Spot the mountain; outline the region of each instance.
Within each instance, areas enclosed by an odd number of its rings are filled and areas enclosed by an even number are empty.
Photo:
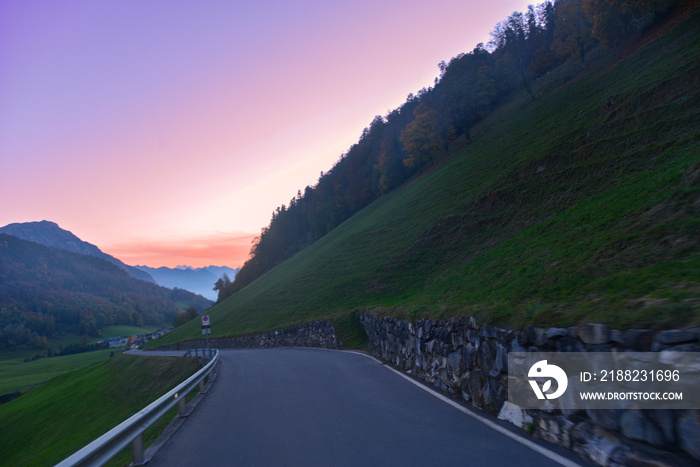
[[[60,337],[65,333],[88,336],[98,336],[101,328],[116,324],[169,326],[180,309],[192,305],[202,313],[212,303],[202,297],[182,290],[171,290],[133,277],[112,263],[95,256],[76,253],[0,233],[0,350],[20,346],[47,348],[51,339]]]
[[[150,275],[155,281],[159,285],[170,288],[180,288],[203,296],[213,301],[217,300],[218,293],[213,290],[215,282],[226,273],[232,281],[240,269],[234,269],[224,266],[209,266],[201,268],[194,268],[187,266],[178,266],[175,268],[168,268],[164,267],[156,268],[152,268],[145,266],[137,265],[136,268]]]
[[[81,240],[71,232],[60,228],[56,223],[44,220],[40,222],[14,223],[0,228],[0,233],[8,234],[26,240],[35,242],[47,246],[55,247],[76,253],[98,257],[109,262],[126,271],[135,278],[151,282],[155,282],[153,278],[143,271],[134,267],[126,265],[121,261],[101,251],[97,246]]]
[[[618,328],[692,328],[700,325],[700,119],[700,3],[688,2],[640,36],[632,36],[618,47],[593,46],[588,50],[585,69],[578,60],[565,61],[531,83],[532,96],[524,86],[506,98],[471,129],[471,138],[452,141],[436,163],[339,223],[335,228],[274,267],[261,261],[262,275],[251,274],[250,281],[209,311],[213,336],[263,332],[321,318],[330,318],[341,324],[357,310],[412,319],[473,316],[477,322],[511,328],[572,326],[593,322]],[[198,337],[197,323],[189,323],[168,334],[163,344]],[[320,217],[302,198],[293,208]],[[293,228],[278,230],[295,243],[299,232]],[[318,201],[318,205],[339,206],[332,196]],[[289,214],[289,207],[275,216],[280,219]],[[255,254],[265,253],[257,244]]]

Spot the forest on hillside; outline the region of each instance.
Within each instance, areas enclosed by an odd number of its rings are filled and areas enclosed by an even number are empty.
[[[81,336],[81,343],[84,347],[92,337],[99,337],[101,328],[112,325],[145,325],[168,326],[179,313],[176,302],[193,305],[203,310],[212,302],[184,290],[171,290],[132,277],[125,271],[113,264],[95,256],[83,255],[21,239],[7,234],[0,234],[0,351],[22,347],[44,350],[50,349],[50,340],[67,332]]]
[[[615,47],[632,40],[683,2],[683,0],[556,0],[529,7],[526,12],[515,12],[494,27],[489,44],[478,44],[472,51],[439,63],[440,74],[433,86],[409,95],[405,103],[385,116],[376,116],[357,141],[327,173],[322,173],[316,185],[298,191],[297,196],[274,211],[270,222],[254,241],[249,258],[233,282],[222,280],[216,283],[220,302],[320,238],[373,201],[424,171],[444,161],[449,155],[448,148],[454,143],[469,144],[472,138],[471,129],[514,92],[526,92],[531,99],[536,99],[532,86],[533,81],[567,61],[575,61],[585,68],[588,53],[596,46]]]

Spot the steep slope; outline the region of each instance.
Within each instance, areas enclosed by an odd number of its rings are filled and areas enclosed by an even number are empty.
[[[145,266],[137,265],[135,267],[145,272],[151,276],[158,285],[170,288],[180,288],[201,295],[206,298],[213,301],[217,301],[217,293],[213,288],[217,280],[225,274],[232,280],[236,275],[239,270],[226,267],[209,266],[200,268],[181,267],[175,268],[160,267],[158,268],[152,268]]]
[[[590,51],[587,69],[569,62],[532,84],[536,100],[524,93],[503,104],[472,131],[472,144],[452,148],[453,155],[445,164],[379,199],[314,244],[211,309],[212,333],[217,336],[286,326],[318,317],[339,317],[359,308],[411,317],[473,314],[481,321],[513,326],[540,325],[568,325],[592,320],[618,326],[688,326],[700,324],[700,163],[700,36],[697,6],[655,28],[637,42],[618,49]],[[197,337],[198,328],[188,324],[167,337],[169,341]]]
[[[0,349],[28,346],[40,349],[51,347],[51,339],[62,337],[66,332],[79,336],[98,336],[101,328],[116,324],[169,326],[178,312],[178,306],[194,305],[206,309],[201,302],[211,303],[196,295],[181,290],[173,291],[132,277],[115,265],[94,256],[79,254],[29,241],[5,234],[0,234]]]
[[[153,278],[147,273],[134,267],[125,264],[116,258],[103,252],[96,246],[82,240],[69,231],[60,228],[56,223],[44,220],[40,222],[14,223],[0,228],[0,233],[5,233],[13,236],[45,245],[62,249],[76,253],[98,257],[111,263],[126,271],[135,278],[151,282],[155,282]]]

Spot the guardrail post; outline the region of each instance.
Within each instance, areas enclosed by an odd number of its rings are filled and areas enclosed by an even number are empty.
[[[179,411],[178,416],[181,417],[186,417],[186,400],[185,395],[182,395],[178,403],[179,407]]]
[[[143,438],[141,434],[133,440],[132,445],[132,459],[133,465],[139,466],[144,464],[144,449]]]

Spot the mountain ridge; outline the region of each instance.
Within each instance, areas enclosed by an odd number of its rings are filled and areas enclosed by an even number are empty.
[[[202,296],[211,301],[217,301],[218,295],[214,290],[215,282],[226,273],[232,281],[240,270],[224,266],[210,266],[195,268],[184,264],[173,268],[162,267],[154,268],[143,265],[130,266],[120,260],[102,251],[98,246],[82,240],[70,231],[63,229],[55,222],[44,220],[35,222],[13,223],[0,228],[0,233],[8,234],[29,241],[79,254],[97,257],[107,261],[128,272],[132,277],[172,289],[177,288]]]
[[[70,231],[60,228],[58,224],[47,220],[42,221],[19,223],[12,223],[0,228],[0,233],[5,233],[25,240],[32,241],[47,246],[58,248],[80,254],[94,256],[105,260],[128,272],[129,274],[138,279],[154,283],[156,282],[149,274],[132,266],[127,265],[120,260],[104,252],[97,246],[88,242],[82,240]]]

